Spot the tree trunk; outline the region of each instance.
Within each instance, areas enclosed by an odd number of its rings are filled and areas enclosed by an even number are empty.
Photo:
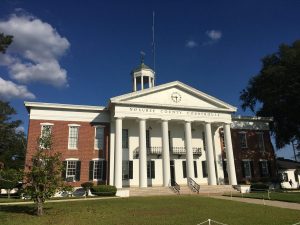
[[[42,199],[38,198],[37,201],[37,214],[38,216],[42,216],[43,214],[43,204]]]

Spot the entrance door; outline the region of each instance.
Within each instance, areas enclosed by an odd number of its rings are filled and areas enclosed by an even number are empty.
[[[171,182],[171,186],[174,186],[175,184],[175,169],[174,160],[171,160],[170,163],[170,170]]]

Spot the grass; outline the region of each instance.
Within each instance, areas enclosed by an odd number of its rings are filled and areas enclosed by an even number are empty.
[[[282,192],[270,192],[269,196],[270,198],[269,200],[283,201],[288,202],[300,203],[300,192],[288,192],[290,193]],[[256,193],[248,193],[244,194],[238,193],[234,193],[232,196],[235,197],[253,198],[258,199],[268,199],[268,193],[266,192],[260,192]],[[230,194],[223,194],[226,196],[231,196]]]
[[[153,224],[157,225],[164,224],[190,224],[195,225],[209,218],[230,225],[260,225],[269,224],[280,225],[285,224],[289,225],[300,221],[300,212],[296,210],[285,209],[267,206],[250,204],[226,200],[221,200],[198,196],[164,196],[160,197],[136,197],[117,199],[106,199],[90,201],[91,200],[73,202],[49,203],[45,204],[45,215],[41,217],[33,216],[34,209],[32,205],[0,206],[0,217],[1,225],[12,224],[29,224],[33,225],[38,224],[72,225],[83,224],[103,224],[107,225],[114,224],[134,225],[139,224],[148,225]]]

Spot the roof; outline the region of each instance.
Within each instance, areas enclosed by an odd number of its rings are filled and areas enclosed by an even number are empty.
[[[300,169],[300,162],[295,161],[293,160],[281,158],[277,158],[277,165],[279,169]]]
[[[273,117],[265,117],[249,116],[244,116],[239,115],[235,116],[232,116],[232,120],[234,121],[234,120],[238,121],[236,120],[243,121],[258,121],[267,122],[271,122],[273,121]]]
[[[54,103],[36,102],[29,102],[25,101],[24,104],[28,112],[30,111],[30,108],[43,108],[62,109],[76,110],[93,111],[99,111],[106,110],[107,108],[103,106],[99,106],[81,105],[64,104]]]
[[[141,64],[132,71],[132,73],[140,71],[143,69],[152,70],[151,68],[142,62]]]

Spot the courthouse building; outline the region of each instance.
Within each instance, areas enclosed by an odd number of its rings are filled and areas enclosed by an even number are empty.
[[[30,166],[32,156],[36,150],[36,140],[46,130],[50,129],[54,141],[53,151],[60,151],[66,167],[63,177],[74,186],[80,186],[82,182],[91,181],[100,184],[114,184],[117,188],[130,187],[170,186],[176,182],[180,185],[186,185],[189,177],[197,183],[212,185],[229,184],[233,185],[250,180],[267,179],[275,175],[275,164],[274,151],[270,140],[269,129],[270,118],[234,116],[237,108],[216,98],[178,81],[155,86],[155,72],[142,62],[131,74],[133,91],[123,95],[111,98],[108,106],[94,106],[31,102],[24,102],[29,114],[28,143],[26,161],[26,166]]]

